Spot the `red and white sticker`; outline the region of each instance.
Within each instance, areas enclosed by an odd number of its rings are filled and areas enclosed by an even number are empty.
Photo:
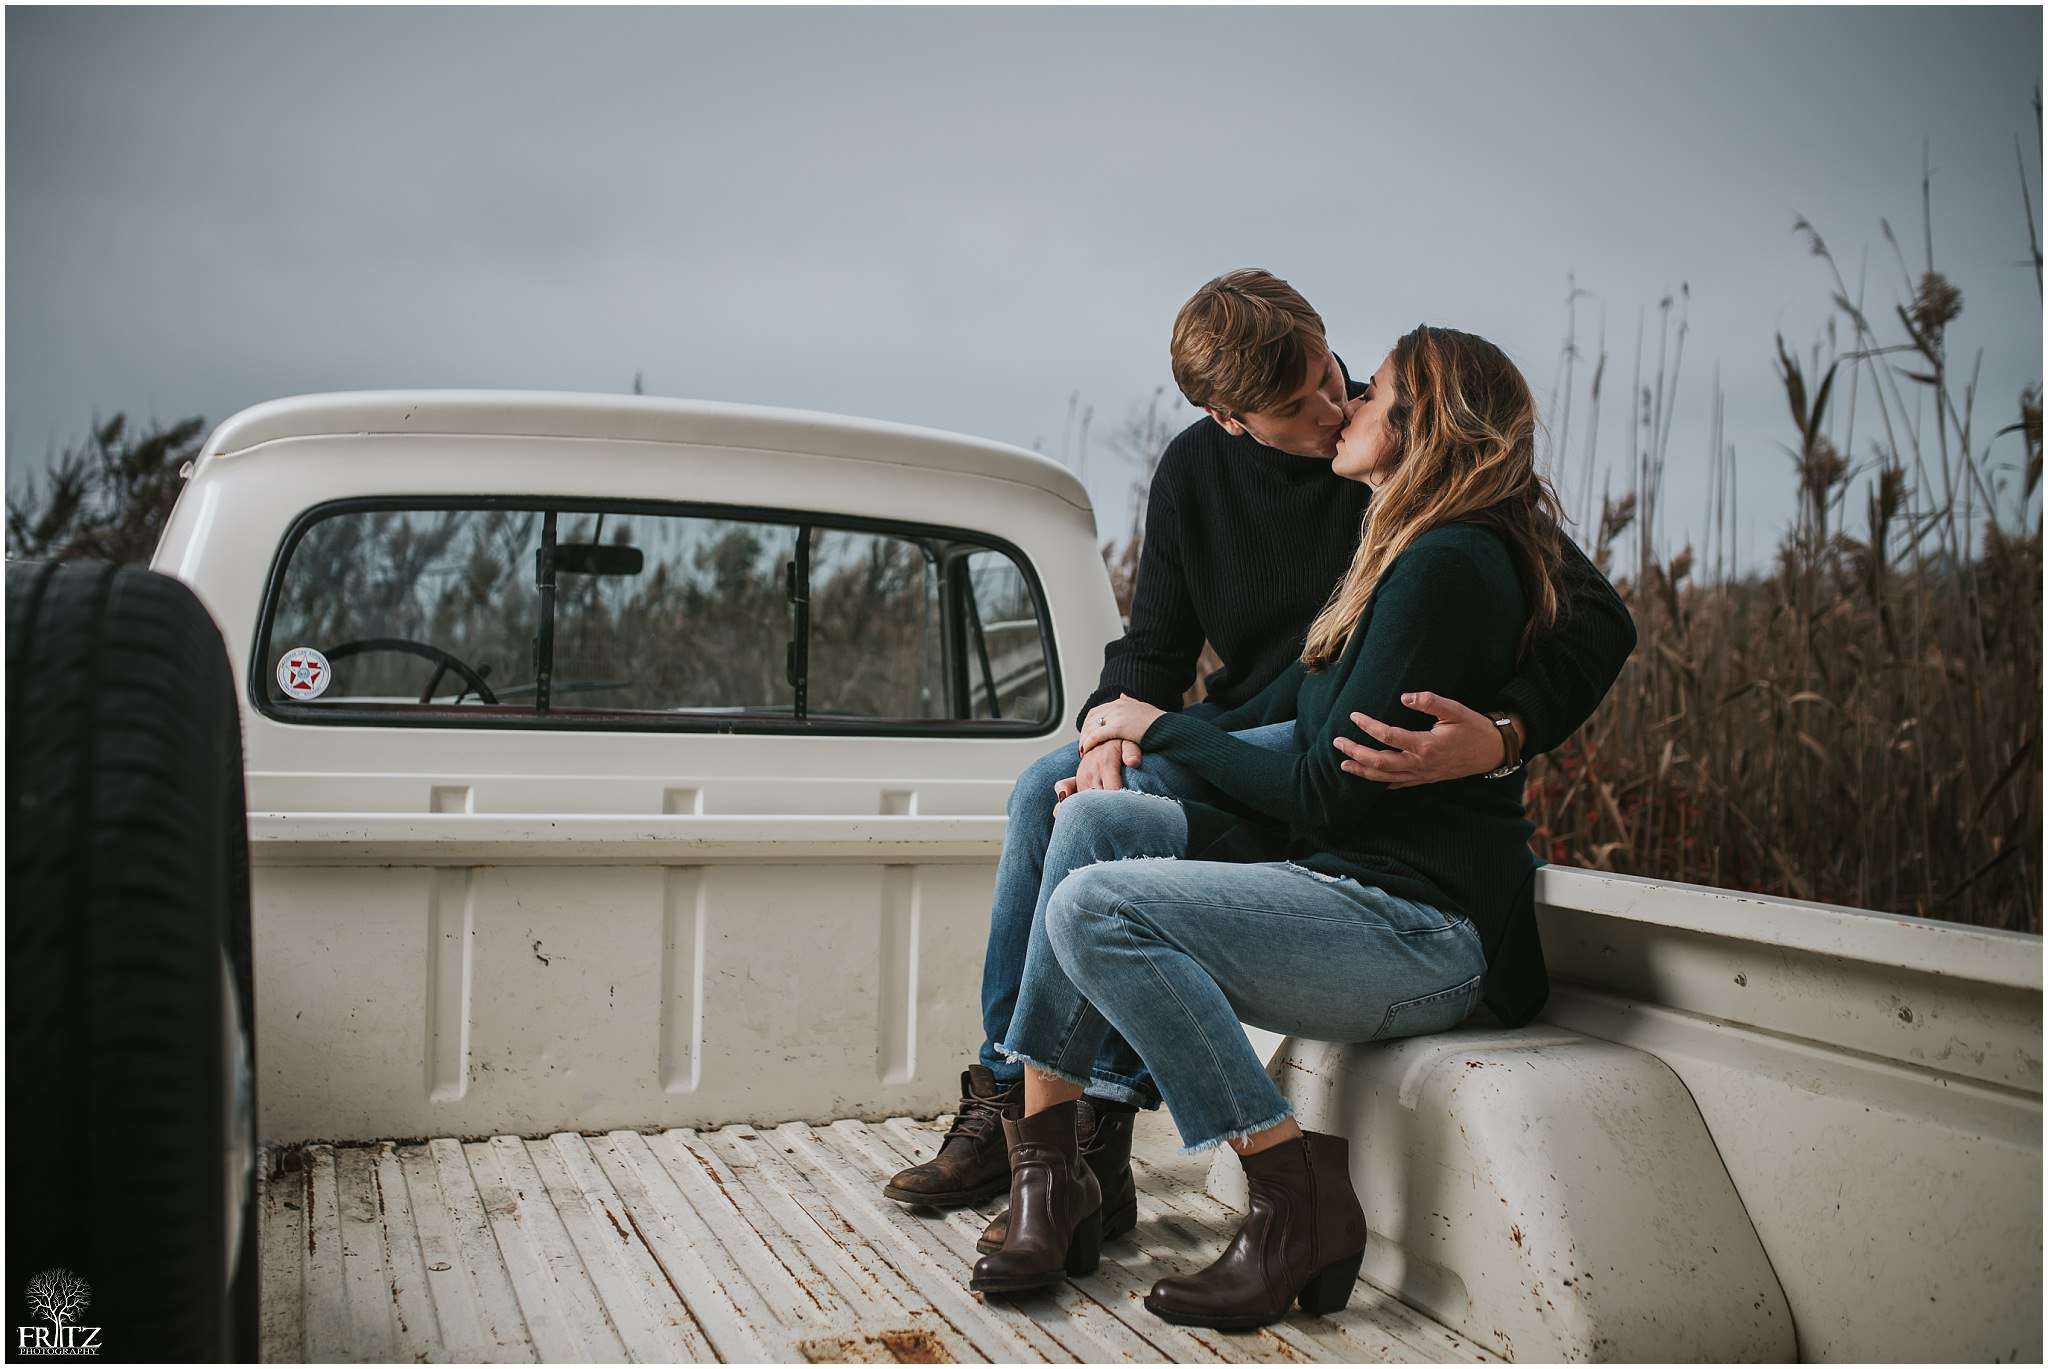
[[[279,661],[276,670],[277,681],[287,698],[307,700],[317,697],[328,687],[331,679],[331,668],[327,659],[319,650],[308,647],[290,649]]]

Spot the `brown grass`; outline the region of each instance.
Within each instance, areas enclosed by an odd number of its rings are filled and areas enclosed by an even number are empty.
[[[1532,765],[1527,797],[1541,855],[1565,863],[2039,933],[2042,925],[2042,584],[2040,387],[2021,395],[2013,422],[1985,438],[1973,426],[1974,379],[1952,375],[1945,338],[1964,301],[1931,260],[1916,274],[1897,250],[1905,297],[1880,324],[1848,293],[1820,236],[1802,220],[1796,227],[1835,276],[1835,308],[1850,337],[1846,349],[1802,363],[1779,341],[1778,369],[1788,401],[1799,508],[1768,573],[1735,574],[1729,505],[1735,470],[1716,433],[1705,536],[1669,554],[1651,522],[1665,462],[1657,410],[1677,378],[1660,362],[1631,455],[1637,489],[1604,501],[1590,550],[1604,565],[1631,529],[1636,573],[1616,580],[1636,619],[1641,643],[1604,705],[1580,735]]]

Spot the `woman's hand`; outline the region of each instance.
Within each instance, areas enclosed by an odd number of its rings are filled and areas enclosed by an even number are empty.
[[[1079,740],[1080,750],[1084,756],[1101,743],[1113,741],[1139,743],[1153,722],[1163,715],[1164,710],[1124,694],[1112,702],[1101,704],[1092,710],[1084,723]]]

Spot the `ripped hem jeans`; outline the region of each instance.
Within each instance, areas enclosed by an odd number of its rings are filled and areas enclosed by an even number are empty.
[[[998,1048],[1003,1055],[1112,1098],[1125,1080],[1103,1078],[1095,1063],[1103,1040],[1113,1028],[1142,1056],[1190,1152],[1263,1130],[1292,1114],[1239,1025],[1330,1041],[1370,1041],[1447,1030],[1461,1022],[1478,1002],[1485,964],[1478,932],[1467,920],[1348,879],[1334,879],[1286,862],[1242,864],[1185,860],[1187,822],[1177,802],[1109,790],[1075,795],[1061,807],[1047,859],[1073,871],[1045,895],[1044,913],[1035,923],[1010,1031]]]
[[[1031,939],[1043,916],[1048,878],[1055,887],[1069,869],[1048,856],[1055,822],[1054,785],[1077,772],[1078,752],[1071,741],[1026,768],[1014,787],[1008,803],[1008,826],[997,871],[981,985],[983,1040],[977,1058],[1004,1084],[1020,1080],[1023,1067],[1007,1059],[997,1046],[1009,1033]],[[1114,1031],[1107,1035],[1095,1071],[1104,1086],[1090,1090],[1097,1095],[1153,1109],[1159,1105],[1159,1094],[1139,1054]],[[1140,765],[1122,772],[1126,790],[1170,797],[1214,799],[1214,789],[1164,756],[1146,755]],[[1236,732],[1238,739],[1275,751],[1293,747],[1294,724],[1290,721]],[[1219,717],[1222,710],[1200,702],[1183,711],[1187,717]]]

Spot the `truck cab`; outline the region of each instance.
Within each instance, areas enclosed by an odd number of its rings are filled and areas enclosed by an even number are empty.
[[[1036,455],[905,427],[720,405],[584,396],[440,394],[285,400],[231,419],[207,443],[155,562],[196,589],[222,627],[242,678],[259,964],[267,1002],[258,1025],[266,1124],[285,1139],[488,1134],[936,1112],[953,1098],[962,1045],[978,1039],[978,952],[1010,780],[1066,732],[1116,622],[1085,493],[1070,472]],[[318,681],[290,681],[293,659],[326,663]]]

